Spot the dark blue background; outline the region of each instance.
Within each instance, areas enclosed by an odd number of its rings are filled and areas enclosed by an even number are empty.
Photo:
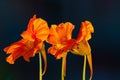
[[[93,67],[94,71],[93,80],[120,80],[120,65],[119,61],[120,53],[120,22],[120,1],[114,0],[0,0],[0,80],[38,80],[39,75],[38,64],[38,55],[37,55],[33,58],[31,58],[31,62],[30,63],[24,62],[23,58],[19,58],[14,65],[12,65],[8,64],[5,60],[6,56],[5,52],[3,52],[3,48],[7,46],[12,43],[21,39],[20,35],[27,27],[28,22],[31,17],[35,14],[37,14],[37,17],[41,17],[47,21],[49,25],[54,24],[59,24],[59,23],[68,21],[72,22],[76,26],[73,32],[73,37],[76,37],[79,29],[80,23],[85,20],[90,20],[93,24],[95,31],[93,35],[91,40],[89,41],[92,49],[93,63]],[[66,80],[81,80],[82,75],[82,71],[83,57],[79,56],[73,55],[69,52],[67,59],[67,75],[65,79]],[[47,71],[43,78],[43,80],[61,80],[61,60],[56,60],[52,55],[48,54],[47,53],[48,61],[48,66]],[[89,67],[87,67],[87,80],[88,80],[89,76]],[[50,45],[46,45],[46,49],[48,46]]]

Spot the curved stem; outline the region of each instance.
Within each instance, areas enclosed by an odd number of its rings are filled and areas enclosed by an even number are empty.
[[[39,53],[39,77],[40,75],[39,80],[42,80],[42,59],[40,51]]]
[[[83,79],[81,80],[86,80],[86,56],[85,54],[84,59],[83,70]]]

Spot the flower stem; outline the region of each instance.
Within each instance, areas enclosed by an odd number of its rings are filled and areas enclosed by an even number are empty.
[[[42,80],[42,59],[40,51],[39,54],[39,76],[40,74],[39,80]]]
[[[83,70],[83,79],[81,80],[86,80],[86,56],[85,54],[84,59]]]
[[[61,75],[61,79],[64,80],[64,78],[66,75],[66,56],[65,54],[63,58],[62,56],[62,69],[61,73],[62,71]]]
[[[63,61],[64,57],[63,56],[62,61],[62,68],[61,79],[64,80],[64,59]]]

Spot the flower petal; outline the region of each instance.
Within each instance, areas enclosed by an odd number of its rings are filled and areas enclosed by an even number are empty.
[[[72,23],[68,22],[64,23],[59,24],[57,28],[56,29],[57,32],[59,36],[59,38],[61,42],[65,40],[71,39],[72,35],[72,32],[74,28],[74,25]]]
[[[33,37],[31,37],[34,32],[33,33],[33,29],[34,25],[33,24],[34,20],[36,20],[36,15],[34,15],[33,18],[30,19],[27,27],[27,30],[22,33],[21,36],[25,39],[32,41],[33,41]]]
[[[30,57],[34,57],[36,52],[37,52],[37,50],[33,48],[34,49],[29,49],[25,51],[24,49],[24,53],[23,51],[22,55],[25,61],[30,62]]]
[[[67,54],[68,53],[65,53],[72,49],[74,45],[76,42],[76,40],[75,39],[71,39],[69,40],[65,40],[67,41],[63,42],[63,45],[66,45],[64,47],[56,51],[55,56],[58,60],[60,58]]]
[[[7,62],[11,64],[15,64],[14,63],[16,60],[17,59],[23,55],[21,54],[24,49],[23,47],[19,48],[19,47],[15,49],[6,59]]]
[[[82,21],[80,30],[78,34],[77,41],[79,42],[84,39],[87,40],[91,39],[91,33],[95,32],[94,31],[94,29],[91,22],[87,21],[84,22],[83,23]]]
[[[41,18],[36,19],[33,23],[34,27],[33,33],[34,32],[36,36],[36,38],[43,40],[41,41],[43,41],[47,39],[49,32],[49,28],[47,22]]]
[[[58,34],[56,30],[57,25],[51,25],[51,27],[49,31],[50,31],[49,35],[47,39],[47,42],[51,44],[56,45],[58,43],[60,43]]]
[[[10,52],[16,51],[14,50],[22,45],[25,45],[23,44],[27,41],[22,39],[20,40],[16,42],[15,42],[9,46],[5,47],[4,50],[7,54],[12,53]]]
[[[47,42],[54,45],[59,44],[61,44],[63,41],[71,39],[73,28],[74,30],[74,25],[72,23],[68,22],[64,23],[62,23],[57,26],[58,25],[52,25],[50,29],[50,33],[48,37]]]
[[[50,47],[48,48],[48,52],[52,54],[53,55],[55,55],[57,51],[53,45],[52,47]]]
[[[49,28],[47,22],[41,18],[36,18],[36,15],[34,15],[32,19],[29,20],[31,21],[29,21],[27,30],[22,33],[21,36],[25,39],[30,41],[34,41],[37,37],[37,39],[41,39],[42,41],[46,40],[46,39],[48,36],[49,32]]]
[[[85,40],[82,41],[74,45],[74,47],[72,49],[72,53],[78,55],[83,55],[81,56],[88,55],[89,55],[91,51],[91,49],[88,42]]]
[[[14,60],[12,55],[11,55],[7,57],[6,60],[9,64],[14,64],[14,61],[16,60]]]

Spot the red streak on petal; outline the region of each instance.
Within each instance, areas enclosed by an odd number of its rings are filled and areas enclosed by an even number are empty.
[[[36,35],[34,34],[33,33],[31,37],[34,39],[36,39]]]
[[[75,45],[76,41],[75,39],[71,39],[69,40],[65,40],[67,41],[63,42],[63,46],[64,44],[65,46],[56,52],[55,55],[56,59],[60,54],[61,56],[63,52],[68,52],[66,51],[71,50],[74,45]]]

